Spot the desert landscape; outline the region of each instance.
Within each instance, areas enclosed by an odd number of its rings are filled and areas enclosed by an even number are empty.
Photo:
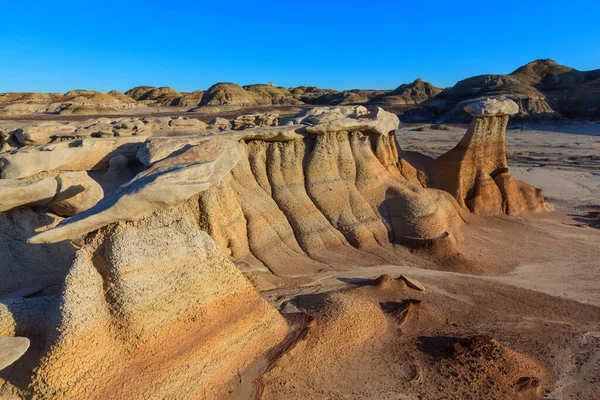
[[[247,85],[223,82],[187,93],[168,87],[138,86],[126,91],[72,90],[66,93],[0,92],[0,399],[595,399],[600,390],[600,70],[581,71],[541,58],[504,75],[478,75],[441,89],[421,78],[389,90],[332,90],[312,86],[284,87],[271,83]]]

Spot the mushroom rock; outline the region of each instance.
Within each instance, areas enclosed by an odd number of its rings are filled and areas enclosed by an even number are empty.
[[[505,134],[509,116],[518,113],[518,105],[512,100],[505,98],[489,98],[466,105],[463,109],[472,115],[473,119],[465,135],[454,148],[437,158],[428,170],[430,186],[447,191],[454,196],[460,205],[479,215],[519,214],[526,211],[540,211],[548,208],[544,201],[541,191],[513,178],[508,168],[505,146]]]

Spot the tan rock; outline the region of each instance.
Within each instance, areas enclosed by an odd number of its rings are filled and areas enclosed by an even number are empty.
[[[224,118],[220,117],[217,117],[212,120],[211,120],[209,124],[213,129],[226,130],[230,130],[232,126],[230,121]]]
[[[28,182],[18,180],[0,179],[0,213],[17,207],[41,205],[46,204],[53,199],[57,191],[57,182],[55,178],[45,178],[39,180]]]
[[[202,131],[207,130],[208,126],[209,125],[204,122],[194,118],[179,117],[169,121],[169,125],[174,129],[190,129]]]
[[[128,167],[129,161],[126,157],[121,155],[113,158],[109,161],[109,170],[100,178],[100,183],[105,193],[109,193],[116,189],[124,183],[134,178],[134,175]]]
[[[30,243],[52,243],[71,238],[76,238],[106,225],[120,220],[135,221],[157,210],[175,205],[212,186],[218,185],[223,177],[235,166],[242,156],[243,148],[235,141],[212,139],[191,147],[180,153],[155,164],[149,169],[137,175],[136,178],[111,193],[95,206],[85,212],[63,221],[54,228],[46,231],[30,239]]]
[[[30,125],[16,131],[15,136],[21,145],[41,145],[51,142],[53,137],[71,134],[75,131],[75,126],[71,124],[65,124],[53,121],[49,121],[47,122],[43,122]]]
[[[232,140],[236,141],[247,140],[282,141],[288,141],[304,138],[305,126],[287,126],[285,127],[274,127],[260,128],[238,131],[214,132],[206,132],[201,135],[191,136],[169,137],[157,137],[149,138],[140,148],[137,155],[138,159],[145,165],[150,166],[157,162],[166,158],[189,146],[196,145],[215,138]]]
[[[49,204],[50,209],[57,215],[65,217],[69,217],[86,210],[92,207],[104,197],[103,188],[84,171],[77,171],[75,172],[64,172],[55,177],[58,184],[58,190],[55,197]]]
[[[405,275],[401,275],[400,277],[407,285],[409,287],[416,290],[421,291],[426,291],[425,287],[418,281]]]
[[[315,124],[306,128],[307,132],[315,134],[324,134],[330,132],[341,132],[366,131],[375,133],[386,136],[399,128],[399,119],[395,114],[387,112],[379,107],[376,115],[372,118],[357,119],[344,117],[345,118],[332,119],[332,115],[324,114],[310,120]]]
[[[23,337],[2,337],[0,340],[0,371],[12,364],[24,355],[29,348],[30,344],[30,339]]]
[[[119,227],[112,233],[82,248],[76,255],[58,299],[47,313],[52,332],[34,374],[30,388],[33,395],[40,398],[52,398],[59,392],[62,399],[103,398],[221,398],[228,393],[219,393],[220,386],[231,379],[237,379],[238,373],[284,339],[288,331],[286,322],[277,311],[264,300],[250,283],[222,253],[207,233],[196,229],[185,217],[175,212],[160,212],[131,227]],[[91,258],[100,250],[104,257]]]
[[[284,124],[291,122],[294,124],[309,123],[310,118],[323,114],[331,114],[333,119],[337,119],[344,117],[356,118],[356,117],[368,114],[367,108],[363,106],[342,106],[338,107],[316,107],[310,108],[302,112],[295,116],[287,118],[284,122]]]
[[[477,117],[484,116],[496,116],[513,115],[519,113],[519,107],[515,102],[507,98],[488,98],[464,106],[464,110],[472,115]]]
[[[73,171],[82,170],[86,171],[93,170],[107,170],[109,159],[122,154],[132,161],[141,145],[147,138],[142,136],[133,136],[122,138],[108,138],[86,139],[70,141],[63,141],[40,146],[31,147],[13,152],[0,155],[1,178],[6,179],[12,179],[23,178],[44,171],[54,170]]]
[[[475,213],[483,215],[498,215],[503,213],[518,214],[528,210],[533,211],[546,209],[541,191],[521,182],[517,183],[513,181],[508,168],[505,146],[505,134],[509,115],[518,112],[518,107],[513,101],[504,99],[487,99],[473,104],[466,108],[475,115],[466,133],[459,143],[451,150],[436,159],[428,170],[430,177],[430,185],[448,192],[454,196],[461,206],[468,208]]]

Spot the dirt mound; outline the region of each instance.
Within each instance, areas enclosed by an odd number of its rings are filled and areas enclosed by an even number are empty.
[[[435,373],[429,376],[431,386],[437,386],[440,393],[452,392],[461,398],[478,398],[501,399],[509,398],[522,399],[539,399],[542,393],[541,378],[545,373],[534,361],[503,346],[497,341],[486,335],[468,337],[420,337],[418,345],[419,349],[430,356],[429,363]]]
[[[454,393],[461,398],[487,398],[492,399],[521,398],[538,398],[545,375],[543,369],[526,357],[507,348],[488,336],[457,338],[443,335],[449,328],[443,314],[428,302],[428,295],[407,287],[403,280],[384,276],[372,281],[367,281],[352,288],[321,295],[305,295],[295,299],[296,306],[310,317],[304,321],[303,333],[289,351],[276,360],[262,380],[262,394],[265,399],[285,398],[294,399],[314,398],[315,392],[330,398],[412,398],[418,395],[428,398],[439,398]],[[438,335],[422,336],[434,332]]]

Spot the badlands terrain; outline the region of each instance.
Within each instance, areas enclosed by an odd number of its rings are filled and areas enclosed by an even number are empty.
[[[509,74],[469,78],[443,91],[420,79],[389,91],[335,91],[309,87],[281,88],[270,85],[217,84],[205,91],[181,93],[169,88],[138,87],[123,93],[78,90],[63,94],[0,94],[0,261],[0,399],[136,399],[140,398],[250,399],[595,399],[600,389],[600,135],[597,71],[581,72],[540,59]]]

